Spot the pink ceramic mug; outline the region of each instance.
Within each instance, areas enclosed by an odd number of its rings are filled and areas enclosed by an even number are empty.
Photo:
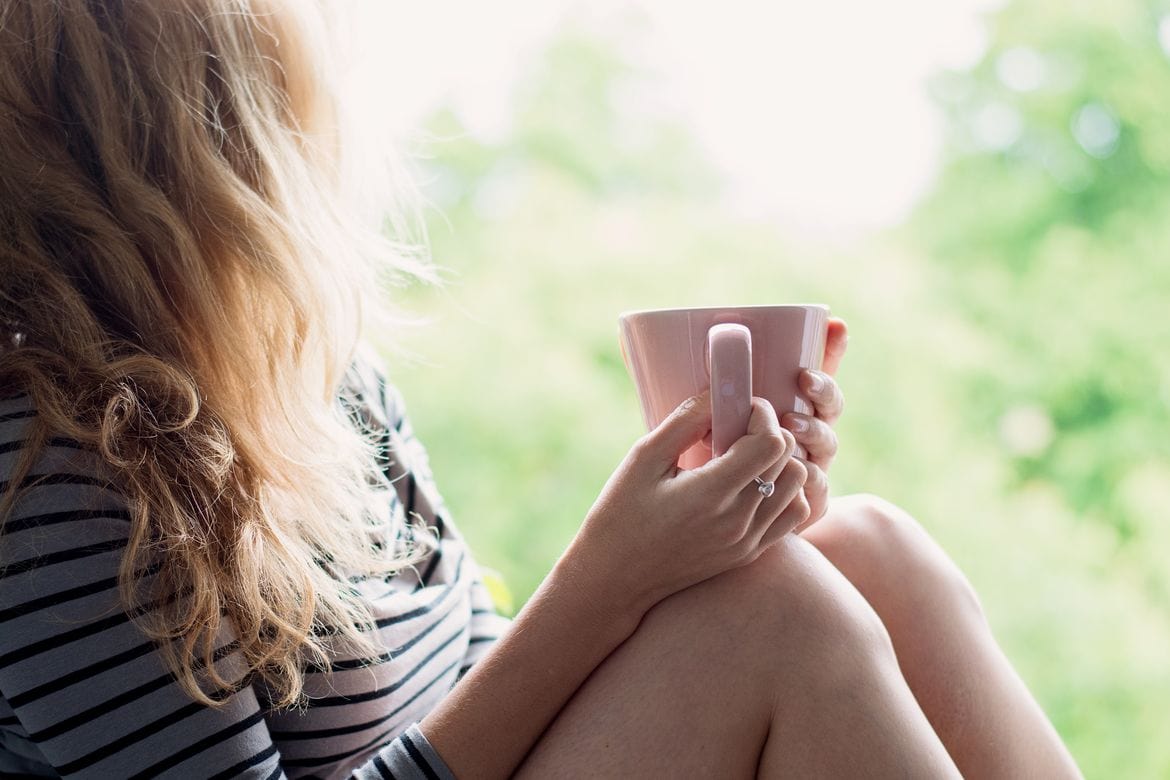
[[[679,459],[680,468],[694,468],[721,454],[746,432],[752,394],[769,400],[778,415],[791,411],[812,414],[809,405],[798,395],[797,378],[801,368],[821,368],[830,309],[823,305],[767,305],[650,310],[625,313],[619,318],[623,358],[633,378],[647,428],[653,429],[685,399],[711,389],[712,417],[711,447],[695,444]]]

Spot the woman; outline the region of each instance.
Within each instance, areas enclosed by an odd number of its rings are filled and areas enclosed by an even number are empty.
[[[357,223],[348,128],[332,77],[321,8],[307,0],[0,0],[0,613],[0,774],[113,777],[356,776],[360,777],[733,776],[1077,776],[1076,765],[995,644],[966,581],[910,518],[873,498],[859,497],[825,508],[840,393],[827,373],[801,376],[816,417],[777,416],[757,400],[748,432],[724,457],[682,473],[674,462],[710,425],[705,399],[692,399],[631,449],[586,517],[576,538],[510,628],[493,612],[472,558],[443,507],[397,394],[357,345],[362,325],[375,320],[376,244]],[[830,374],[844,349],[844,326],[835,322],[826,359]],[[756,477],[777,483],[770,498],[756,490]],[[805,462],[792,456],[798,441],[811,453]]]

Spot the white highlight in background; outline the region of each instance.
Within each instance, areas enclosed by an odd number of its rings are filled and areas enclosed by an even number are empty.
[[[677,111],[728,183],[729,205],[743,216],[771,221],[801,232],[838,236],[898,224],[930,185],[938,166],[942,128],[925,89],[928,78],[940,69],[969,67],[981,56],[986,42],[978,15],[1000,4],[994,0],[889,0],[880,4],[858,0],[771,4],[750,0],[726,0],[718,4],[661,0],[597,0],[586,5],[540,0],[487,4],[450,0],[363,0],[376,52],[385,63],[376,88],[399,130],[409,131],[430,111],[448,101],[471,130],[487,140],[507,135],[512,88],[565,20],[601,19],[638,14],[646,21],[630,37],[640,45],[624,51],[664,77],[662,103]]]

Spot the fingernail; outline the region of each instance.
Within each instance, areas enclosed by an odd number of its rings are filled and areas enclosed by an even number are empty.
[[[693,408],[697,404],[698,400],[698,396],[692,396],[683,402],[680,406],[681,409],[685,410]]]
[[[808,421],[802,418],[796,417],[789,418],[788,426],[793,432],[804,433],[808,428]]]
[[[812,371],[810,374],[810,392],[819,392],[825,387],[825,380],[818,372]]]

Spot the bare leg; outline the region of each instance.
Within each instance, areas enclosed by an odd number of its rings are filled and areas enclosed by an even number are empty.
[[[791,535],[748,566],[725,574],[668,598],[649,613],[636,632],[594,672],[542,737],[516,776],[537,778],[692,777],[745,778],[760,776],[941,778],[958,776],[953,764],[901,677],[885,628],[855,589],[809,544]]]
[[[879,615],[890,634],[903,675],[933,727],[966,778],[1052,778],[1081,777],[1078,768],[1056,732],[992,636],[975,593],[957,567],[909,514],[878,497],[862,495],[834,500],[826,517],[802,533],[853,583]]]

